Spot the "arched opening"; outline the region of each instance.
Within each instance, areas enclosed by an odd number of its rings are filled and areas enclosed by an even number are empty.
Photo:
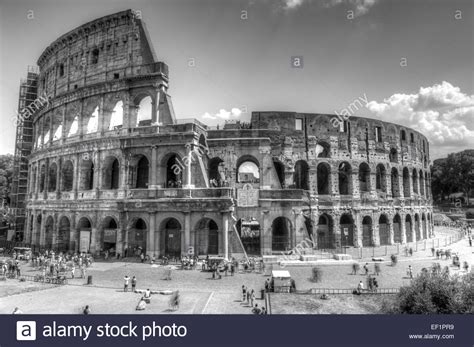
[[[385,192],[387,191],[386,186],[386,170],[384,165],[382,164],[378,164],[376,168],[376,190],[383,191],[381,192]]]
[[[48,190],[49,192],[53,192],[56,191],[57,175],[57,165],[56,163],[52,163],[49,168],[48,183]]]
[[[39,213],[36,219],[36,224],[34,229],[35,231],[34,244],[38,246],[40,245],[40,234],[42,219],[42,215],[40,214]]]
[[[59,251],[65,252],[69,250],[70,236],[71,227],[69,219],[65,216],[63,216],[59,221],[59,225],[57,239],[57,246]]]
[[[392,163],[398,163],[398,153],[396,149],[395,148],[391,148],[390,151],[389,157],[389,161]]]
[[[217,223],[213,220],[209,218],[203,218],[196,224],[195,231],[195,249],[194,251],[196,255],[215,255],[219,254],[219,236]]]
[[[63,128],[62,124],[59,124],[55,131],[54,130],[53,141],[57,141],[57,140],[61,139],[62,135],[62,128]]]
[[[371,217],[367,216],[365,216],[362,221],[362,246],[365,247],[371,247],[374,245],[373,242],[373,234],[372,221]]]
[[[309,189],[309,183],[308,185],[309,179],[309,166],[306,161],[302,160],[298,160],[295,164],[293,180],[296,189],[310,190]]]
[[[137,115],[137,126],[147,126],[151,125],[152,115],[152,98],[149,96],[147,96],[142,99],[141,100],[138,106]]]
[[[425,196],[428,198],[430,196],[431,188],[430,183],[428,177],[428,173],[425,173]]]
[[[114,190],[119,188],[119,184],[120,170],[119,161],[114,157],[107,157],[104,163],[104,167],[103,186],[104,189]]]
[[[352,170],[351,165],[347,162],[343,162],[339,165],[338,170],[339,192],[340,195],[351,195],[352,193]]]
[[[44,245],[46,249],[51,250],[53,247],[54,221],[53,217],[49,216],[46,220],[45,227],[45,243]]]
[[[118,225],[116,220],[112,217],[108,216],[103,220],[102,225],[102,230],[100,236],[100,247],[102,251],[108,251],[112,255],[116,254],[117,250],[117,239]]]
[[[412,219],[410,215],[408,214],[407,213],[405,220],[405,227],[407,242],[413,242],[412,225]]]
[[[165,245],[165,255],[169,257],[180,257],[182,252],[181,247],[181,225],[175,218],[169,218],[162,222],[162,226],[161,230],[163,244]]]
[[[209,170],[209,174],[210,186],[213,187],[221,187],[225,185],[226,179],[225,166],[224,162],[221,158],[217,157],[210,159],[208,164]]]
[[[395,198],[400,197],[399,179],[398,175],[398,171],[396,168],[392,168],[391,173],[391,183],[392,197]]]
[[[386,245],[390,245],[390,231],[388,218],[385,214],[381,214],[379,218],[379,234],[380,244],[381,246]]]
[[[425,213],[422,213],[422,225],[423,239],[427,239],[428,237],[427,226]]]
[[[277,217],[272,224],[272,251],[286,251],[290,248],[290,244],[291,224],[290,220],[284,217]]]
[[[149,163],[148,159],[144,156],[142,156],[140,160],[138,162],[136,170],[136,188],[148,188],[149,180]]]
[[[352,216],[349,214],[343,214],[340,219],[341,241],[341,245],[342,247],[349,246],[354,246],[354,222]]]
[[[87,160],[83,160],[81,161],[80,172],[80,180],[79,189],[82,190],[92,190],[94,186],[94,165],[91,159]]]
[[[166,166],[166,188],[182,188],[182,178],[184,167],[184,165],[181,160],[179,156],[174,154],[168,158]]]
[[[327,214],[323,214],[318,218],[317,237],[317,243],[318,249],[334,249],[336,246],[336,241],[334,231],[334,227],[332,217]]]
[[[424,179],[423,172],[421,169],[419,172],[419,180],[420,194],[421,196],[425,196],[425,184]]]
[[[98,131],[99,109],[99,108],[100,107],[96,106],[89,119],[87,126],[87,134],[92,133],[94,133]]]
[[[410,177],[408,169],[405,167],[403,170],[403,185],[404,197],[410,197]]]
[[[327,142],[323,141],[318,141],[316,147],[316,156],[319,158],[329,158],[330,156],[330,146]]]
[[[78,251],[81,252],[88,252],[90,251],[91,239],[91,233],[92,229],[91,222],[87,217],[83,217],[78,221],[77,228],[78,233],[76,233],[74,238],[73,241],[78,243]]]
[[[147,240],[147,234],[148,230],[146,222],[143,219],[139,218],[132,225],[129,230],[128,241],[128,249],[132,251],[134,255],[139,255],[146,252]]]
[[[72,191],[73,187],[74,177],[74,167],[72,161],[68,160],[63,165],[61,173],[62,173],[61,182],[62,188],[61,186],[61,191]]]
[[[250,156],[246,156],[239,158],[237,168],[237,183],[260,183],[259,175],[260,176],[259,172],[259,168],[258,161],[254,158]]]
[[[369,192],[370,190],[370,168],[367,163],[364,162],[360,164],[359,169],[359,178],[360,192]]]
[[[254,218],[243,218],[238,220],[236,224],[236,228],[241,239],[244,248],[247,254],[254,255],[261,255],[260,236],[260,225],[258,221]]]
[[[79,129],[79,119],[77,115],[73,120],[70,127],[68,132],[67,137],[71,137],[77,134]]]
[[[331,170],[329,164],[325,163],[320,163],[317,167],[317,182],[318,194],[321,195],[326,195],[330,194],[330,172]]]
[[[394,237],[394,241],[395,243],[399,243],[401,244],[403,240],[402,238],[401,219],[400,215],[398,214],[396,214],[393,219],[393,225]]]
[[[280,185],[280,186],[283,190],[285,187],[285,167],[283,163],[277,159],[274,158],[273,161],[274,166]]]
[[[413,169],[412,173],[413,189],[413,190],[415,194],[418,194],[418,175],[416,169]]]
[[[402,129],[401,132],[401,141],[406,141],[406,134],[405,130]]]
[[[415,220],[415,227],[416,241],[421,240],[421,231],[420,224],[419,215],[420,214],[416,213],[414,218]]]
[[[40,171],[40,179],[39,186],[41,194],[45,189],[46,171],[46,166],[44,165],[42,165]]]
[[[110,120],[109,128],[107,129],[112,130],[113,130],[122,128],[123,124],[123,101],[119,100],[115,105],[112,112]]]
[[[43,138],[43,143],[46,144],[51,140],[51,128],[52,122],[51,117],[47,117],[44,123],[43,130],[44,137]]]
[[[36,193],[36,189],[37,175],[37,169],[38,168],[34,167],[32,172],[31,187],[31,191],[32,193]]]

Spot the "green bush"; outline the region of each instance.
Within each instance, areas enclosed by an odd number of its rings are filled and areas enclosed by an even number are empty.
[[[401,288],[399,293],[391,304],[383,307],[384,313],[407,314],[470,314],[474,313],[474,287],[471,285],[474,280],[474,274],[469,274],[462,277],[455,276],[451,277],[445,271],[435,272],[423,272],[413,280],[409,286]]]
[[[312,272],[311,281],[315,283],[320,282],[322,279],[323,272],[321,268],[317,267],[313,267],[312,270]]]

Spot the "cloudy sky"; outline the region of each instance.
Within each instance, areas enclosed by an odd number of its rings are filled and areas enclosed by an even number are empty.
[[[430,139],[432,160],[448,153],[474,147],[473,0],[160,0],[136,0],[132,2],[117,0],[0,0],[0,154],[14,152],[14,125],[9,121],[17,109],[19,80],[26,75],[26,67],[34,64],[44,48],[62,34],[90,20],[112,13],[131,8],[141,12],[146,23],[158,58],[170,65],[170,92],[178,118],[196,117],[212,125],[228,119],[249,120],[251,111],[272,110],[323,113],[339,112],[356,99],[367,97],[367,107],[359,109],[356,115],[378,118],[409,126],[424,133]],[[292,57],[302,57],[300,67],[291,67]]]

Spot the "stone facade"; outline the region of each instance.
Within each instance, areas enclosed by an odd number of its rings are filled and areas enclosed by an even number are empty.
[[[253,112],[250,124],[227,124],[221,129],[212,128],[196,120],[177,120],[168,93],[169,74],[166,64],[157,61],[143,23],[130,11],[124,11],[86,24],[64,35],[47,48],[40,58],[39,95],[46,93],[50,102],[34,116],[35,147],[29,159],[29,175],[27,217],[25,240],[38,246],[66,251],[90,251],[94,253],[109,249],[127,255],[144,251],[153,255],[216,254],[228,255],[242,253],[242,246],[251,254],[269,254],[292,249],[308,238],[312,238],[314,248],[331,249],[385,245],[425,239],[432,235],[432,215],[428,142],[423,135],[409,128],[368,118],[352,117],[335,128],[334,115],[281,112]]]

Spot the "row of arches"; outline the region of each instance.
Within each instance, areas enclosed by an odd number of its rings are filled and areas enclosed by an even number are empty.
[[[91,106],[86,107],[83,114],[78,114],[68,122],[60,121],[58,116],[50,115],[45,116],[41,121],[35,124],[35,148],[39,148],[49,143],[62,139],[63,137],[67,138],[82,134],[90,134],[102,131],[110,131],[119,129],[124,126],[124,117],[127,113],[133,120],[132,126],[138,127],[152,125],[153,111],[153,99],[150,95],[141,94],[134,99],[127,111],[123,100],[116,100],[111,108],[106,111],[101,108],[99,101]]]

